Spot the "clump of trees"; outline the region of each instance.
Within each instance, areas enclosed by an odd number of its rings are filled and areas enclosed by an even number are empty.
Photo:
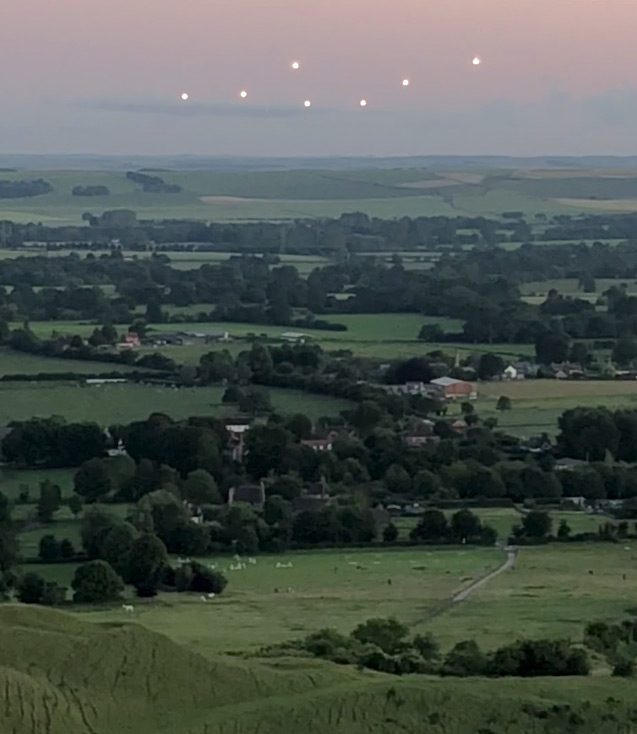
[[[48,182],[41,178],[33,180],[0,180],[0,199],[29,198],[46,194],[51,193],[53,189],[52,185]]]
[[[79,185],[72,188],[72,195],[78,197],[87,197],[108,196],[110,195],[110,191],[108,187],[103,185]]]
[[[416,526],[411,531],[410,538],[418,542],[436,544],[457,544],[494,545],[497,539],[497,533],[491,526],[482,523],[479,517],[466,508],[454,513],[449,522],[443,511],[436,509],[429,509],[424,512]]]
[[[263,654],[275,654],[294,649],[340,664],[352,664],[382,672],[396,675],[425,673],[447,676],[533,677],[538,676],[587,676],[591,669],[586,651],[565,640],[522,640],[485,654],[473,639],[457,643],[446,655],[442,655],[438,644],[431,634],[410,636],[408,627],[393,618],[374,618],[360,624],[348,636],[331,629],[324,629],[309,635],[302,640],[266,649]]]

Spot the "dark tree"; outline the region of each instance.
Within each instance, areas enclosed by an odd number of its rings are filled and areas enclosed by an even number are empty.
[[[71,585],[74,591],[74,601],[80,603],[103,603],[118,600],[124,588],[122,580],[106,561],[96,560],[81,565],[77,568]]]
[[[45,563],[49,563],[57,561],[61,558],[61,547],[54,535],[46,535],[41,538],[39,545],[39,558]]]
[[[40,483],[40,495],[37,506],[37,512],[39,521],[47,524],[51,522],[55,513],[61,507],[61,492],[60,487],[47,480]]]
[[[74,476],[74,488],[76,493],[85,499],[89,503],[97,501],[103,498],[109,494],[112,488],[112,484],[110,476],[104,460],[98,458],[94,458],[84,462]]]
[[[433,542],[445,539],[449,532],[449,525],[443,511],[435,509],[431,509],[425,511],[415,528],[411,531],[410,536],[413,540],[429,542]]]
[[[390,523],[383,529],[383,538],[384,542],[389,543],[394,543],[398,538],[399,533],[398,529],[394,523]]]
[[[496,409],[500,411],[506,411],[511,410],[512,406],[512,402],[510,398],[505,396],[501,396],[498,400],[496,405]]]
[[[154,596],[161,579],[162,571],[168,560],[166,547],[162,541],[154,535],[145,534],[133,542],[129,557],[128,579],[136,588],[140,596]]]
[[[505,365],[504,361],[500,356],[493,353],[487,353],[482,355],[481,355],[478,367],[478,378],[481,380],[489,380],[504,373]]]

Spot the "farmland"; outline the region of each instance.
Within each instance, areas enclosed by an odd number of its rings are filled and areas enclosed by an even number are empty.
[[[557,420],[564,411],[581,406],[595,407],[605,406],[611,409],[624,408],[637,405],[637,381],[602,381],[529,380],[523,381],[482,383],[479,388],[479,398],[476,407],[482,417],[497,417],[498,426],[508,430],[515,434],[522,435],[545,432],[552,434],[557,430]],[[497,399],[501,396],[509,397],[512,402],[512,409],[507,411],[496,411]]]
[[[38,221],[52,224],[79,223],[87,208],[96,214],[108,209],[130,208],[146,219],[214,219],[218,221],[277,220],[298,218],[337,217],[344,212],[358,211],[382,218],[446,215],[498,215],[507,210],[521,211],[527,214],[565,214],[591,210],[634,211],[635,172],[622,177],[610,176],[605,171],[567,172],[558,177],[555,171],[535,172],[532,178],[523,171],[458,172],[412,168],[364,171],[330,171],[190,172],[168,171],[161,174],[166,183],[182,186],[182,192],[174,194],[145,194],[121,172],[79,171],[27,171],[3,173],[4,178],[20,180],[42,177],[52,184],[54,192],[29,200],[12,200],[1,203],[0,218],[18,222]],[[112,194],[87,200],[70,195],[76,185],[102,185],[108,187]]]
[[[47,417],[53,415],[62,415],[69,421],[95,421],[104,426],[144,419],[154,412],[163,412],[176,419],[205,414],[232,414],[234,408],[222,406],[223,387],[172,389],[174,388],[126,384],[83,387],[47,381],[36,386],[16,384],[0,387],[0,423],[5,424],[14,420],[25,420],[32,417]],[[315,419],[325,415],[336,415],[348,406],[348,402],[335,400],[288,390],[272,390],[270,394],[274,408],[289,414],[302,412]]]

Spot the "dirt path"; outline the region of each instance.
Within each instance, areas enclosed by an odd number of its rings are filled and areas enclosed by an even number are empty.
[[[506,552],[507,557],[503,564],[487,575],[476,581],[469,586],[452,597],[451,604],[456,604],[466,600],[476,591],[483,587],[493,579],[502,573],[513,567],[515,563],[517,555],[517,549],[511,546],[507,546],[502,549]]]
[[[423,618],[414,623],[413,625],[427,623],[447,612],[457,604],[466,600],[474,593],[502,573],[514,567],[517,556],[517,548],[510,546],[504,546],[502,549],[506,552],[506,560],[499,567],[480,578],[453,596],[437,608],[434,609]]]

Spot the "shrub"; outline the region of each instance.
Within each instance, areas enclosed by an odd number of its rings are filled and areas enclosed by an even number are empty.
[[[76,551],[73,544],[71,540],[66,538],[61,541],[60,546],[60,552],[62,560],[69,560],[73,559],[76,555]]]
[[[392,543],[396,541],[399,533],[398,529],[394,523],[390,523],[384,528],[383,535],[383,540],[388,543]]]
[[[625,658],[616,662],[613,668],[613,676],[618,677],[633,677],[635,673],[635,661],[629,658]]]
[[[393,618],[373,618],[357,626],[351,634],[352,637],[363,644],[372,644],[377,646],[382,651],[391,655],[404,651],[407,647],[405,641],[409,631],[407,627]]]
[[[17,597],[22,603],[29,604],[39,604],[49,606],[60,605],[65,599],[66,593],[66,589],[53,582],[48,582],[38,574],[30,572],[21,577],[18,581],[16,588]]]
[[[488,662],[487,658],[474,640],[467,640],[458,643],[451,649],[445,658],[441,672],[444,675],[455,676],[477,676],[486,674]]]

